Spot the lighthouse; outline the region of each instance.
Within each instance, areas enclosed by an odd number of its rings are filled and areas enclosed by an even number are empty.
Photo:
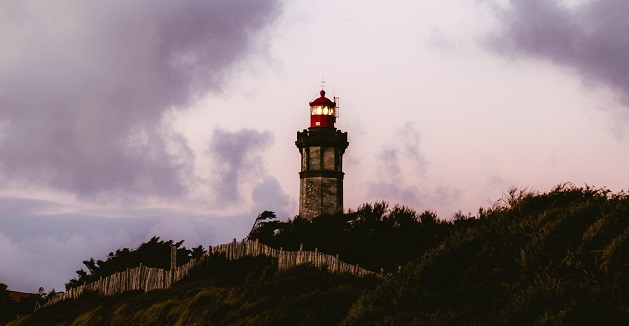
[[[336,129],[334,125],[338,116],[337,98],[333,101],[325,97],[325,91],[321,89],[319,97],[309,103],[310,117],[310,127],[301,131],[297,132],[297,139],[295,143],[301,155],[299,215],[304,218],[311,219],[320,215],[343,213],[343,183],[344,173],[342,169],[342,157],[349,144],[347,140],[347,133]]]

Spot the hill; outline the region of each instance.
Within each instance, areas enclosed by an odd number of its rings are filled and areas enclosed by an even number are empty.
[[[465,324],[538,325],[626,325],[629,317],[627,306],[627,273],[629,265],[627,246],[629,234],[629,200],[626,194],[610,194],[609,190],[559,186],[549,193],[541,194],[514,191],[489,210],[481,210],[476,218],[464,219],[446,240],[418,260],[408,264],[398,273],[360,299],[352,308],[346,321],[350,324]]]
[[[13,319],[18,315],[24,315],[33,312],[35,307],[43,302],[43,298],[38,294],[26,293],[8,290],[8,286],[4,283],[0,283],[0,325],[7,321]]]
[[[130,292],[103,298],[90,293],[77,300],[62,302],[15,321],[10,325],[61,324],[344,324],[354,325],[377,324],[589,324],[623,325],[627,323],[629,312],[627,308],[627,239],[629,235],[629,196],[624,193],[613,194],[606,189],[580,188],[562,185],[547,193],[541,193],[513,190],[492,207],[480,210],[476,216],[459,214],[450,222],[439,220],[431,211],[418,214],[405,207],[395,206],[390,210],[385,203],[365,204],[354,212],[307,221],[298,218],[285,222],[268,219],[256,226],[250,236],[270,245],[294,251],[301,245],[340,256],[344,260],[387,273],[385,278],[360,278],[345,274],[328,273],[309,265],[278,271],[275,263],[267,257],[252,257],[230,262],[217,257],[197,269],[190,278],[170,289],[146,292]]]
[[[216,258],[198,270],[187,280],[170,289],[149,291],[132,291],[112,296],[99,296],[90,292],[75,300],[64,301],[49,307],[44,308],[29,316],[16,320],[8,325],[112,325],[176,325],[237,324],[259,325],[270,324],[311,324],[322,325],[338,323],[363,291],[372,289],[378,281],[374,278],[357,278],[347,274],[334,274],[306,265],[279,271],[276,264],[267,257],[249,257],[235,261],[228,261]]]

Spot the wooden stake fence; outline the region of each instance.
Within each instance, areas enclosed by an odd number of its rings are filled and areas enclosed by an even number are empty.
[[[358,276],[374,275],[379,276],[382,275],[362,268],[357,265],[349,264],[340,260],[338,255],[334,256],[322,253],[317,250],[311,251],[304,251],[302,245],[299,251],[286,251],[269,247],[257,241],[247,240],[239,243],[234,239],[232,243],[222,244],[214,247],[210,247],[205,255],[197,259],[193,259],[179,267],[168,270],[157,268],[150,268],[142,265],[101,278],[97,281],[79,286],[57,294],[49,300],[44,306],[48,306],[65,300],[77,298],[87,291],[94,292],[103,295],[112,295],[126,291],[139,290],[146,291],[169,288],[174,283],[183,279],[188,276],[193,268],[203,262],[211,255],[219,255],[228,260],[236,260],[246,256],[265,256],[277,259],[279,270],[302,264],[311,264],[320,268],[324,267],[331,272],[351,273]]]

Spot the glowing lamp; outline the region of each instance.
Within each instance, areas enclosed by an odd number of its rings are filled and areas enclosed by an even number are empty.
[[[325,91],[321,89],[320,93],[320,97],[309,103],[310,107],[311,117],[311,127],[333,127],[336,120],[338,111],[336,103],[325,97]]]

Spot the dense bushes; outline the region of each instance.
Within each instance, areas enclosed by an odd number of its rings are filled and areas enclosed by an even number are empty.
[[[322,252],[334,255],[339,254],[341,260],[350,263],[358,263],[361,267],[377,271],[393,272],[408,261],[419,258],[423,253],[439,244],[452,227],[449,223],[439,220],[434,212],[427,211],[419,215],[413,210],[406,207],[396,205],[391,210],[386,202],[377,202],[372,204],[363,204],[357,211],[332,216],[328,215],[309,220],[297,217],[287,222],[271,221],[264,222],[254,229],[250,237],[277,248],[282,247],[286,250],[299,250],[301,244],[307,250],[317,249]]]
[[[624,324],[627,319],[627,299],[621,295],[623,284],[627,284],[627,243],[629,220],[629,198],[623,193],[611,196],[608,190],[560,186],[545,194],[513,192],[494,207],[480,212],[474,227],[454,230],[446,240],[419,260],[411,263],[356,303],[345,322],[349,324],[401,324],[416,323],[439,324]]]

